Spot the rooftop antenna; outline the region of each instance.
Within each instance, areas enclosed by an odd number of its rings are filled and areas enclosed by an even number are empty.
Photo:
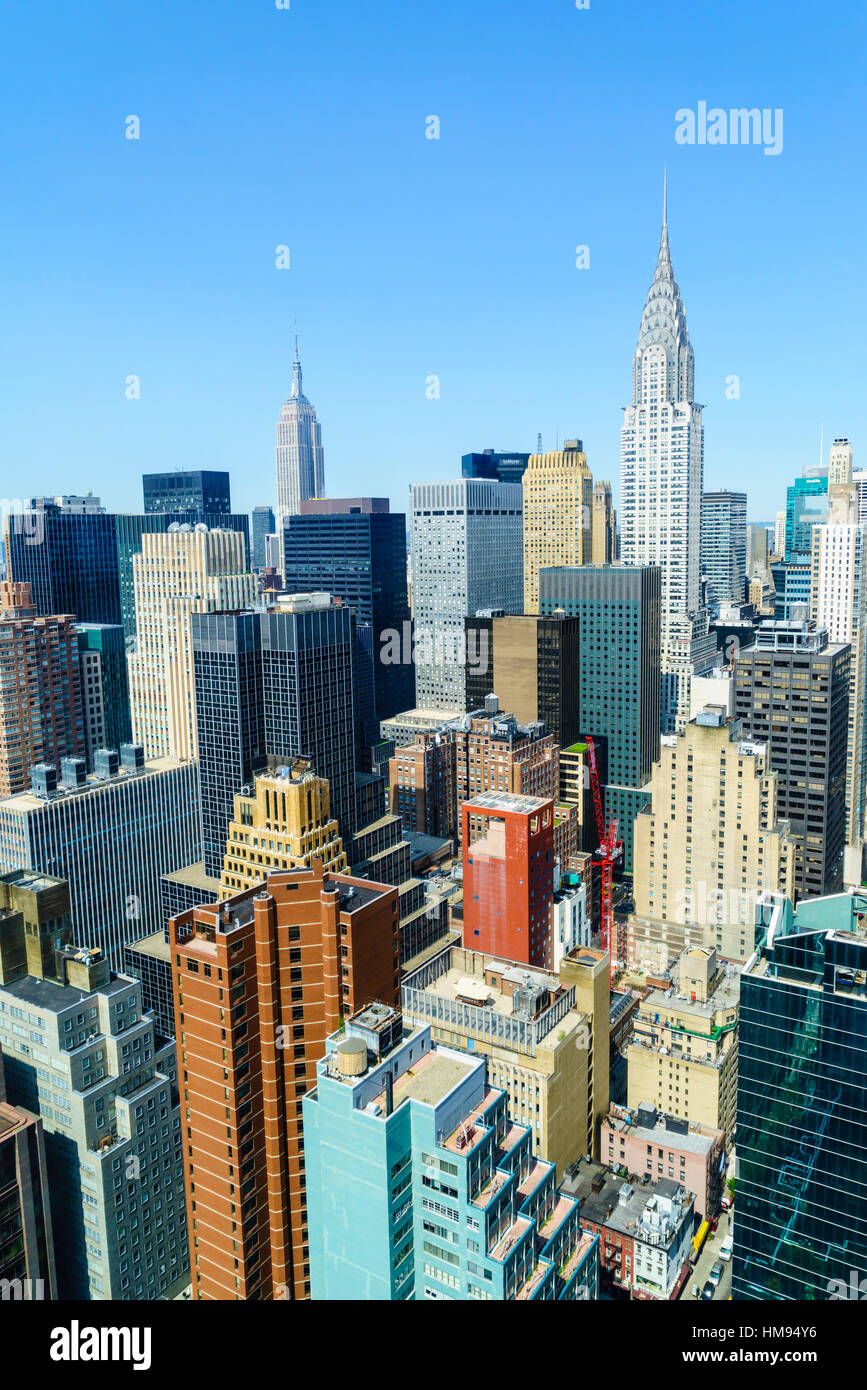
[[[540,431],[537,435],[537,454],[542,454],[543,448],[542,434]]]

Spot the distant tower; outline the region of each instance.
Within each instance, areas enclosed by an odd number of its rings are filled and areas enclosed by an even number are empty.
[[[278,527],[283,516],[298,514],[301,500],[322,496],[324,492],[324,456],[321,438],[321,428],[315,408],[303,394],[301,365],[296,332],[295,339],[295,354],[290,395],[284,404],[277,427],[276,464]]]

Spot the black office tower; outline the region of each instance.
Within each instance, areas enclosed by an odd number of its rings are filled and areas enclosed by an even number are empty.
[[[143,491],[144,509],[146,513],[175,513],[191,511],[203,514],[216,514],[227,515],[231,512],[230,489],[230,474],[223,471],[178,471],[143,475]]]
[[[462,478],[491,479],[503,482],[521,483],[528,464],[530,453],[498,453],[491,449],[486,449],[480,453],[476,452],[462,456]]]
[[[121,610],[115,516],[104,512],[75,512],[47,502],[21,515],[7,514],[4,534],[8,580],[30,583],[33,604],[39,616],[71,614],[83,623],[121,624]]]
[[[415,698],[414,667],[410,661],[386,663],[381,658],[390,634],[396,633],[402,649],[412,650],[410,640],[404,641],[404,625],[410,622],[407,581],[406,516],[374,508],[375,499],[333,499],[320,503],[313,499],[302,503],[302,514],[284,518],[284,590],[288,593],[318,591],[328,592],[354,609],[359,625],[371,624],[371,639],[360,654],[360,662],[371,660],[375,715],[370,742],[378,740],[378,721],[413,707]],[[345,502],[346,511],[337,510]]]
[[[265,610],[191,615],[205,872],[218,879],[222,871],[228,823],[232,816],[234,794],[253,782],[255,773],[292,762],[297,757],[310,758],[314,770],[329,781],[331,809],[347,846],[356,827],[355,786],[355,694],[356,622],[348,606],[300,601]]]
[[[795,887],[799,896],[822,896],[842,889],[846,820],[845,793],[851,648],[846,644],[829,644],[825,630],[805,621],[769,621],[756,628],[755,644],[738,652],[735,659],[735,715],[743,720],[744,736],[767,745],[770,768],[778,773],[778,816],[789,823],[795,843]]]

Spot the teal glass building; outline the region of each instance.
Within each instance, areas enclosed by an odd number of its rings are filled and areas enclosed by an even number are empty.
[[[346,1022],[345,1031],[332,1036],[318,1068],[318,1085],[303,1100],[311,1295],[318,1300],[595,1300],[598,1296],[598,1235],[581,1230],[579,1201],[557,1190],[555,1165],[533,1157],[531,1129],[510,1121],[504,1092],[488,1084],[485,1060],[432,1044],[429,1026],[405,1030],[400,1011],[373,1004]]]
[[[787,489],[785,545],[785,559],[787,563],[810,563],[812,543],[812,526],[827,522],[828,506],[828,476],[803,476],[796,479],[794,484]]]
[[[866,1296],[867,1286],[867,895],[841,894],[800,903],[795,914],[785,898],[768,902],[758,953],[745,969],[741,979],[736,1148],[738,1163],[734,1213],[733,1300],[819,1301]]]

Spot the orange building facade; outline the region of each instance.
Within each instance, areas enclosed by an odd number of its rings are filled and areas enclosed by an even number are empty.
[[[490,793],[464,803],[462,810],[463,874],[463,943],[465,948],[505,960],[553,970],[552,910],[553,896],[553,801],[507,793]]]
[[[186,1171],[188,1222],[193,1298],[209,1300],[302,1299],[309,1295],[306,1198],[301,1117],[303,1094],[316,1084],[316,1063],[325,1053],[325,1039],[340,1027],[342,1019],[372,1001],[400,1004],[398,890],[341,874],[325,873],[318,859],[310,868],[271,873],[267,881],[221,903],[192,908],[169,922]]]

